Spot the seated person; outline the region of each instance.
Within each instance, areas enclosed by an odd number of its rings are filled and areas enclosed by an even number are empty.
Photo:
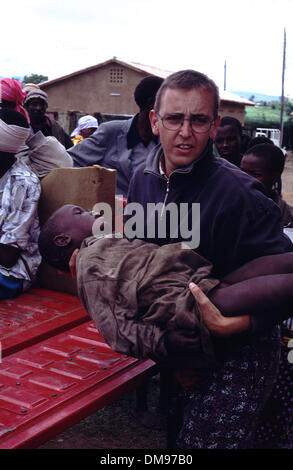
[[[293,207],[287,204],[280,196],[278,188],[278,184],[281,178],[285,163],[285,156],[281,149],[273,144],[269,143],[262,143],[254,146],[248,149],[242,159],[241,164],[241,169],[262,183],[266,188],[268,197],[274,200],[279,207],[281,211],[284,227],[293,227]]]
[[[78,293],[87,311],[107,343],[118,352],[135,357],[150,357],[162,364],[174,354],[174,358],[180,362],[180,354],[185,354],[183,364],[187,366],[186,357],[190,352],[195,353],[190,359],[193,368],[204,369],[215,365],[215,357],[210,334],[200,318],[192,295],[188,288],[190,282],[196,283],[203,290],[218,309],[227,317],[251,314],[255,315],[273,311],[277,308],[280,312],[280,321],[291,316],[293,295],[293,254],[289,253],[264,257],[252,261],[219,280],[212,278],[212,264],[190,249],[181,249],[182,245],[177,243],[160,246],[137,239],[131,241],[119,234],[97,235],[102,225],[101,219],[96,219],[93,214],[73,205],[65,205],[52,214],[41,230],[39,241],[39,249],[46,263],[64,271],[68,271],[70,260],[74,259],[75,250],[80,248],[76,263]],[[223,318],[222,329],[218,335],[227,336],[233,334],[233,318]],[[191,350],[181,347],[179,337],[184,329],[186,336],[193,334]]]
[[[41,190],[39,180],[26,164],[25,162],[15,156],[24,145],[30,133],[28,122],[22,114],[10,108],[1,108],[0,113],[0,208],[1,213],[0,222],[0,299],[15,297],[30,287],[41,261],[37,243],[39,232],[39,224],[37,210]]]

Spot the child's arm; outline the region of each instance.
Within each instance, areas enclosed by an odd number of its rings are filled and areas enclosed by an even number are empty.
[[[269,312],[278,311],[280,321],[292,316],[293,306],[293,274],[275,274],[248,279],[226,287],[215,288],[210,294],[209,298],[221,312],[225,316],[230,317],[244,315],[251,315],[255,316]]]
[[[293,273],[293,252],[283,253],[284,254],[270,255],[266,256],[255,259],[249,262],[222,278],[221,281],[223,285],[229,284],[233,284],[249,279],[261,276],[276,274],[280,274]]]

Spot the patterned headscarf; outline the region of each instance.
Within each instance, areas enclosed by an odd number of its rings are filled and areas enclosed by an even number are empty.
[[[23,114],[29,122],[30,122],[28,113],[22,105],[23,105],[26,94],[22,90],[21,86],[21,82],[14,79],[8,78],[0,78],[0,101],[4,100],[15,104],[14,109],[19,112]]]

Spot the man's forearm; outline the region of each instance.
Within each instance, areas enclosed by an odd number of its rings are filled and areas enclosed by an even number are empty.
[[[219,310],[199,288],[195,283],[191,283],[189,287],[194,296],[202,318],[202,320],[213,336],[224,337],[228,337],[233,335],[242,333],[250,329],[250,317],[246,315],[230,317],[224,317]]]
[[[242,316],[234,317],[226,318],[228,317],[223,317],[222,322],[218,330],[218,336],[233,336],[231,335],[242,333],[249,330],[251,322],[250,317],[249,315],[244,315]]]

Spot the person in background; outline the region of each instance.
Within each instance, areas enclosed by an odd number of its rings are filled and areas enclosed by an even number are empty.
[[[54,168],[63,167],[72,167],[73,163],[71,158],[64,147],[55,137],[51,136],[45,137],[41,131],[34,133],[31,128],[26,141],[20,149],[19,147],[16,157],[26,164],[40,179],[47,174]],[[21,88],[21,83],[15,80],[6,78],[8,79],[0,79],[0,93],[1,99],[0,104],[0,108],[7,108],[16,110],[24,115],[28,122],[30,122],[30,118],[27,110],[22,106],[26,95],[25,90],[40,90],[37,84],[28,84]]]
[[[31,286],[42,258],[38,250],[39,223],[38,216],[38,205],[41,189],[38,177],[33,173],[23,160],[15,156],[24,145],[30,133],[29,125],[24,115],[10,108],[1,108],[0,113],[0,241],[0,299],[16,297]]]
[[[268,144],[274,144],[272,140],[265,136],[259,136],[251,138],[251,139],[246,149],[243,153],[243,154],[247,152],[248,149],[255,146],[256,145],[267,143]]]
[[[24,101],[24,105],[29,114],[30,120],[30,124],[33,135],[39,131],[41,131],[44,136],[52,136],[56,138],[66,149],[72,146],[72,142],[69,135],[67,134],[57,121],[53,119],[46,115],[46,111],[48,106],[48,96],[43,90],[39,89],[30,89],[27,93]]]
[[[218,128],[214,143],[220,157],[224,158],[238,167],[240,167],[240,164],[242,156],[241,152],[242,144],[242,127],[240,121],[233,117],[226,116],[221,119],[220,124]]]
[[[277,183],[281,180],[281,176],[284,169],[285,161],[285,156],[281,149],[272,143],[262,143],[249,148],[244,155],[241,162],[241,169],[246,173],[250,175],[262,183],[266,187],[267,195],[280,207],[284,227],[293,227],[293,207],[286,203],[280,195],[276,187]]]
[[[89,137],[85,139],[78,145],[72,147],[68,151],[74,162],[74,166],[78,167],[89,166],[94,164],[98,164],[107,168],[112,168],[117,170],[117,184],[116,193],[126,198],[130,180],[135,170],[140,164],[144,162],[149,151],[157,145],[158,141],[157,137],[153,135],[149,120],[149,112],[152,108],[155,100],[155,95],[163,80],[161,78],[153,76],[148,76],[141,81],[137,86],[134,93],[134,99],[139,108],[139,112],[132,118],[128,120],[115,120],[101,124],[97,130]]]
[[[267,448],[293,448],[292,422],[293,412],[293,395],[292,391],[293,373],[293,365],[288,362],[288,342],[293,339],[293,323],[292,318],[283,322],[281,326],[281,352],[279,370],[270,396],[261,416],[260,422],[256,434],[256,440],[258,447]],[[281,181],[281,176],[284,168],[285,160],[284,154],[280,148],[274,145],[272,141],[265,137],[258,137],[253,140],[253,143],[258,143],[262,138],[263,143],[255,145],[248,149],[241,162],[241,169],[259,181],[265,186],[268,195],[280,208],[283,221],[284,227],[293,227],[293,207],[286,203],[280,196],[275,184]]]
[[[29,123],[29,115],[23,105],[24,101],[26,95],[24,91],[22,90],[20,82],[14,79],[8,78],[0,78],[0,107],[8,107],[14,109],[24,115]]]
[[[252,138],[249,143],[249,144],[243,154],[247,152],[248,149],[255,146],[256,145],[266,143],[274,145],[273,141],[269,138],[265,136],[259,136]],[[282,196],[282,181],[281,176],[278,181],[275,183],[274,188],[278,193],[281,198]],[[286,153],[285,155],[285,160],[286,158]]]
[[[98,122],[96,118],[90,115],[88,115],[81,117],[78,121],[78,125],[71,134],[72,141],[74,145],[75,145],[85,139],[92,135],[97,129],[98,127]]]
[[[246,151],[249,146],[250,146],[251,138],[249,135],[244,132],[242,132],[241,143],[241,145],[240,152],[242,156]]]

